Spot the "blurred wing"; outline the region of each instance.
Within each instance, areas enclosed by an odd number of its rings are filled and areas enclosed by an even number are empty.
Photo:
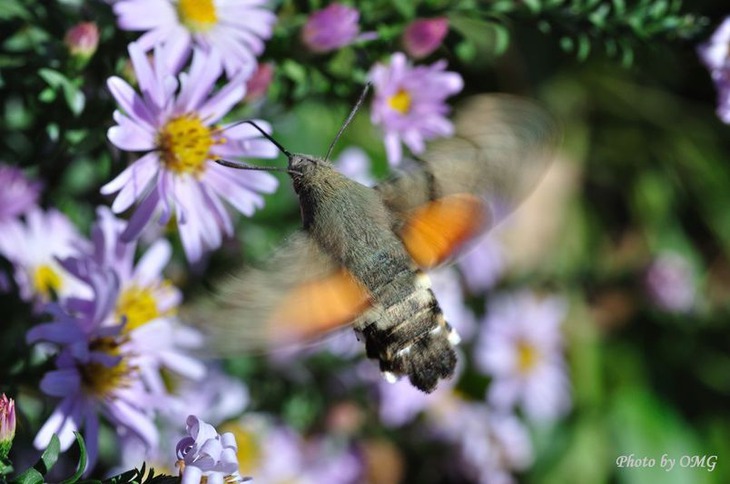
[[[435,267],[445,261],[453,254],[463,249],[466,244],[485,230],[489,225],[489,217],[482,200],[475,196],[468,194],[453,194],[434,200],[412,210],[408,215],[407,221],[400,232],[401,237],[407,250],[418,265],[425,268]]]
[[[560,138],[560,132],[556,122],[544,109],[525,99],[507,95],[482,95],[467,99],[457,110],[454,119],[455,137],[431,143],[428,150],[419,161],[419,168],[377,186],[385,204],[396,217],[395,230],[400,234],[406,247],[420,266],[432,267],[453,258],[467,248],[472,240],[506,217],[527,197],[548,167]]]
[[[348,324],[369,307],[369,294],[365,288],[321,249],[305,231],[294,233],[269,259],[263,269],[248,269],[219,285],[211,298],[189,309],[185,318],[198,324],[208,335],[214,353],[232,353],[277,347],[313,339]]]

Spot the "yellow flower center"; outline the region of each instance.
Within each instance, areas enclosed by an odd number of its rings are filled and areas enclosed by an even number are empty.
[[[82,384],[87,393],[91,393],[97,398],[103,398],[109,395],[113,390],[129,386],[131,377],[136,368],[131,366],[126,358],[122,358],[115,366],[109,366],[96,362],[91,362],[82,366],[80,369],[82,380]],[[111,356],[119,356],[120,354],[118,339],[113,337],[104,337],[93,341],[90,345],[90,350],[106,353]]]
[[[191,173],[198,174],[203,171],[206,160],[211,158],[209,151],[212,145],[221,142],[213,138],[213,130],[203,124],[196,115],[185,115],[170,120],[159,133],[158,142],[161,152],[161,158],[167,169],[171,170],[179,174]]]
[[[239,473],[242,475],[249,475],[257,469],[262,458],[262,455],[259,442],[256,435],[250,431],[244,428],[240,424],[232,423],[223,425],[220,433],[230,432],[234,435],[237,445],[237,456],[239,464]]]
[[[524,375],[528,374],[536,367],[539,357],[539,353],[535,346],[526,341],[522,340],[517,343],[517,364],[519,372]]]
[[[32,281],[35,291],[45,297],[50,297],[52,293],[57,293],[61,287],[63,282],[59,273],[47,264],[42,264],[35,269],[32,277]]]
[[[179,0],[178,5],[178,12],[181,22],[193,31],[199,32],[203,32],[208,30],[217,23],[218,19],[215,5],[213,0]]]
[[[393,109],[401,114],[406,114],[410,109],[412,103],[412,99],[410,93],[402,89],[400,89],[396,94],[387,99],[388,105]]]
[[[126,318],[125,332],[131,331],[142,326],[150,321],[155,319],[160,316],[157,305],[157,302],[150,288],[142,288],[135,286],[131,286],[125,290],[120,294],[116,308],[117,319]]]

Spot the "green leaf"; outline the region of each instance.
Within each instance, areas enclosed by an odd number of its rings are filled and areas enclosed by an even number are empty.
[[[567,36],[565,36],[560,39],[560,46],[563,50],[567,52],[571,52],[572,51],[574,47],[574,43],[573,39]]]
[[[541,2],[538,0],[524,0],[523,2],[533,14],[537,13],[541,11]]]
[[[17,32],[11,37],[4,41],[3,46],[4,50],[8,52],[27,52],[35,49],[36,48],[40,49],[42,44],[46,42],[50,39],[50,35],[44,30],[40,28],[32,26],[30,26]]]
[[[60,442],[56,434],[53,434],[50,442],[48,446],[41,456],[39,461],[34,467],[40,471],[44,475],[54,466],[58,459],[60,452]]]
[[[82,91],[75,86],[69,83],[64,85],[63,88],[64,97],[69,108],[74,115],[79,115],[83,110],[85,106],[85,96]]]
[[[488,21],[459,14],[451,14],[449,17],[449,23],[454,30],[461,34],[464,38],[463,45],[457,46],[457,54],[463,61],[467,61],[482,55],[491,58],[497,57],[504,53],[509,44],[510,37],[510,33],[507,27],[500,23],[495,21]]]
[[[499,1],[496,1],[490,5],[490,10],[496,13],[508,13],[514,11],[516,8],[516,2],[508,0],[503,0]]]
[[[48,85],[54,88],[59,88],[70,81],[61,73],[57,71],[47,68],[43,68],[38,70],[38,74]]]
[[[462,62],[467,63],[471,62],[476,56],[477,51],[476,46],[472,43],[465,40],[458,43],[455,48],[455,54]]]
[[[78,115],[83,111],[86,101],[85,96],[78,86],[73,81],[69,79],[63,74],[57,71],[51,69],[43,68],[38,71],[38,75],[53,89],[62,91],[66,102],[69,108],[74,115]],[[47,89],[40,94],[40,99],[45,102],[49,102],[55,99],[55,95]]]
[[[496,23],[493,23],[494,41],[494,53],[498,56],[502,55],[506,51],[509,46],[510,38],[510,34],[508,29],[504,25]]]
[[[593,11],[588,17],[589,21],[599,28],[603,29],[606,25],[606,20],[610,12],[611,8],[608,4],[603,4]]]
[[[591,45],[590,40],[587,35],[579,35],[578,40],[577,59],[580,61],[585,61],[590,53]]]
[[[613,0],[612,2],[613,4],[616,16],[623,16],[625,13],[626,8],[624,0]]]
[[[78,480],[82,475],[86,468],[88,459],[85,444],[83,439],[80,433],[75,431],[74,434],[78,445],[80,450],[79,462],[77,468],[76,472],[70,477],[62,482],[62,484],[72,484],[78,481]]]
[[[10,473],[13,471],[13,467],[11,463],[4,460],[5,459],[0,459],[0,476],[2,476]]]
[[[10,482],[13,484],[43,484],[44,480],[43,475],[39,471],[32,467],[31,467]]]
[[[42,484],[44,481],[44,477],[57,461],[60,451],[60,443],[56,434],[53,434],[48,446],[36,464],[19,475],[11,482],[21,484]]]
[[[49,103],[53,102],[56,98],[56,91],[52,88],[48,87],[41,91],[41,92],[38,97],[40,101],[45,103]]]
[[[12,2],[3,2],[2,8],[0,8],[0,20],[11,20],[15,18],[26,20],[31,20],[31,14],[23,4],[23,2],[18,1]]]
[[[414,2],[411,0],[393,0],[392,4],[399,13],[404,17],[409,20],[415,17],[416,2]]]

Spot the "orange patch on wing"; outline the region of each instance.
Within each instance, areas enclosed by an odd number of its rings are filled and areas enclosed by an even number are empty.
[[[431,268],[442,263],[462,249],[467,242],[483,232],[487,228],[490,218],[486,208],[485,202],[478,197],[467,194],[456,194],[432,201],[413,211],[401,234],[402,240],[406,248],[417,264],[424,268]]]
[[[341,269],[327,277],[305,283],[296,288],[284,298],[272,318],[270,329],[275,340],[293,341],[313,338],[331,331],[352,321],[368,307],[370,302],[368,292],[346,269]]]

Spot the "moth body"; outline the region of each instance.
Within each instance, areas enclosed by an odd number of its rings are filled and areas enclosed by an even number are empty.
[[[457,360],[452,345],[458,338],[446,321],[431,289],[430,280],[416,265],[393,228],[396,223],[376,190],[362,185],[340,174],[328,162],[302,155],[293,155],[289,163],[295,190],[299,196],[304,228],[322,249],[346,269],[357,282],[365,287],[370,299],[369,309],[354,321],[355,331],[364,338],[368,357],[379,360],[381,370],[385,375],[408,376],[412,384],[423,391],[430,392],[435,388],[439,379],[451,377]]]
[[[233,354],[310,340],[350,324],[364,341],[368,358],[378,359],[382,373],[389,382],[406,375],[414,386],[426,392],[433,391],[439,380],[454,374],[459,337],[447,323],[433,293],[428,276],[423,272],[453,260],[520,203],[544,173],[560,136],[552,116],[529,101],[511,96],[483,95],[467,99],[454,118],[455,137],[433,142],[414,166],[371,189],[339,174],[327,160],[291,153],[272,140],[288,158],[288,170],[300,202],[303,228],[289,236],[260,269],[249,268],[219,283],[213,295],[189,310],[189,319],[206,325],[214,352]]]

